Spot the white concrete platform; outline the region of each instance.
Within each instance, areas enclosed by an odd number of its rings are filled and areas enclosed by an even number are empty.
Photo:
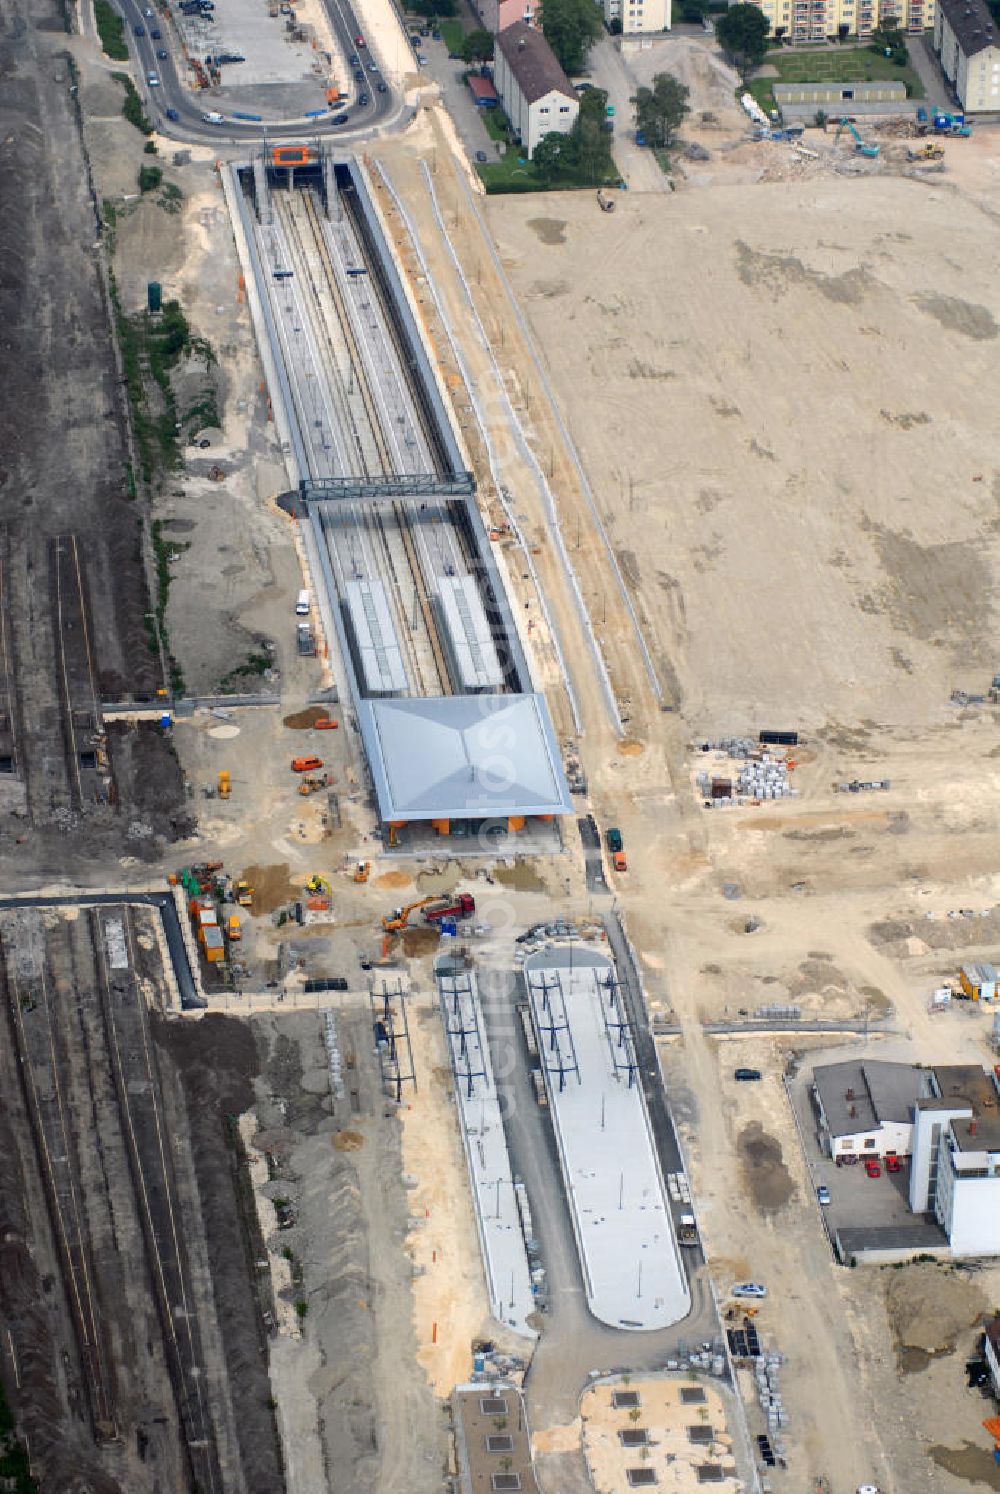
[[[524,970],[552,1117],[590,1311],[607,1325],[636,1331],[667,1327],[687,1316],[691,1306],[689,1288],[674,1231],[639,1078],[629,1072],[634,1060],[630,1029],[616,990],[614,961],[598,950],[575,944],[553,944],[526,959]]]
[[[461,1131],[468,1165],[491,1309],[495,1318],[517,1332],[533,1338],[537,1332],[526,1322],[534,1307],[529,1269],[502,1119],[474,974],[471,970],[449,975],[438,969],[436,978],[452,1063]]]

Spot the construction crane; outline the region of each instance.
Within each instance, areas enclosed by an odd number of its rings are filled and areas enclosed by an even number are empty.
[[[855,150],[867,158],[877,158],[880,153],[879,145],[864,142],[855,125],[850,119],[843,117],[840,122],[835,138],[835,144],[845,129],[849,130],[855,144]]]

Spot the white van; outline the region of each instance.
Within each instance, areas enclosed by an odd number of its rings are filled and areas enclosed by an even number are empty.
[[[214,125],[221,125],[224,121],[224,116],[220,113],[212,111],[203,114],[203,120],[207,123]]]
[[[295,615],[303,617],[308,617],[310,613],[310,596],[309,591],[304,589],[299,592],[295,608]]]

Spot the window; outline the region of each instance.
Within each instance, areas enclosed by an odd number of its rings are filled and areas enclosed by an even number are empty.
[[[876,1146],[876,1142],[874,1138],[866,1138],[863,1143],[864,1149],[874,1150]]]
[[[520,1475],[516,1473],[494,1473],[491,1480],[492,1489],[499,1494],[502,1490],[504,1494],[514,1494],[522,1489]]]
[[[630,1390],[615,1390],[612,1394],[612,1408],[617,1409],[629,1409],[638,1408],[640,1404],[639,1392]],[[690,1387],[683,1387],[681,1393],[684,1400],[685,1390]],[[704,1399],[703,1391],[700,1398]]]
[[[514,1446],[512,1434],[500,1434],[498,1435],[489,1435],[485,1438],[487,1451],[492,1454],[499,1454],[511,1452]]]
[[[559,111],[561,114],[565,114],[569,113],[569,105],[564,105],[566,106],[561,106]]]
[[[656,1485],[657,1479],[655,1469],[635,1467],[626,1469],[627,1480],[630,1487],[651,1487]]]
[[[480,1405],[481,1413],[486,1416],[503,1416],[507,1414],[508,1406],[505,1397],[489,1396],[481,1398]]]

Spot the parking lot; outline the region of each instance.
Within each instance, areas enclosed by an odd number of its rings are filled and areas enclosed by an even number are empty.
[[[321,5],[315,0],[296,5],[292,14],[271,15],[268,0],[219,0],[212,15],[174,13],[178,30],[191,56],[199,58],[227,56],[242,57],[243,61],[222,63],[220,87],[228,105],[264,108],[274,103],[274,93],[295,84],[295,104],[301,112],[324,105],[326,88],[332,77],[345,89],[352,76],[334,43]],[[294,21],[300,29],[299,39],[293,39],[288,24]],[[328,66],[322,53],[332,56],[332,63]]]

